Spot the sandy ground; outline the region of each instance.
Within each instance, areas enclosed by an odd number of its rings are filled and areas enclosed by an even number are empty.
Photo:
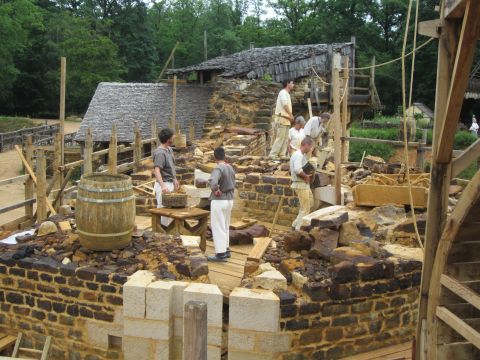
[[[11,178],[22,174],[22,163],[15,149],[7,152],[0,153],[0,180]],[[22,182],[0,186],[0,208],[24,200],[24,187]],[[20,208],[0,215],[0,225],[25,215],[24,208]],[[77,131],[80,125],[80,122],[65,122],[65,133],[71,133]],[[48,124],[58,123],[58,120],[48,120]],[[35,119],[33,120],[44,125],[44,120]]]

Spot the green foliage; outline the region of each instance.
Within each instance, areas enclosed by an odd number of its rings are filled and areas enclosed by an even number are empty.
[[[370,129],[356,128],[352,128],[350,136],[356,137],[376,139],[393,140],[398,140],[398,128],[380,128]]]
[[[273,80],[272,76],[268,73],[265,73],[262,78],[263,80],[267,81],[271,81]]]
[[[13,131],[25,128],[31,127],[35,125],[33,121],[31,119],[20,117],[14,117],[0,116],[0,133]]]
[[[464,170],[458,175],[458,178],[467,180],[471,180],[478,170],[478,164],[479,163],[475,162],[468,167]]]
[[[467,148],[469,146],[478,139],[477,136],[474,135],[469,132],[465,131],[460,131],[455,134],[454,143],[454,149],[460,150],[463,149]]]
[[[366,156],[371,155],[380,157],[387,161],[394,153],[394,147],[390,145],[386,144],[374,144],[365,142],[351,142],[349,148],[349,161],[360,162],[362,158],[364,150],[366,152]]]

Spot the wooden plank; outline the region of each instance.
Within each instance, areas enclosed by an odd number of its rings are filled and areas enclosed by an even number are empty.
[[[418,34],[426,36],[433,38],[439,38],[440,36],[441,24],[440,19],[435,19],[433,20],[428,20],[419,22],[418,27]]]
[[[466,5],[468,1],[466,0],[444,0],[445,12],[445,18],[453,19],[456,18],[460,18],[464,15],[466,7]]]
[[[111,135],[109,144],[108,153],[108,172],[111,174],[116,174],[117,172],[117,133],[116,126],[115,123],[112,127]]]
[[[33,168],[33,150],[32,135],[28,135],[26,139],[25,146],[25,161],[29,164],[30,168]],[[24,175],[28,177],[25,182],[25,199],[27,200],[32,198],[35,196],[34,191],[34,184],[33,180],[29,175]],[[33,204],[25,206],[25,215],[28,217],[33,219],[34,212],[33,208]]]
[[[237,230],[244,229],[253,225],[257,223],[258,221],[254,219],[246,219],[244,220],[239,220],[235,221],[230,224],[230,229]]]
[[[27,180],[29,177],[29,175],[21,175],[19,176],[18,176],[2,180],[0,180],[0,186],[6,185]]]
[[[480,280],[480,260],[471,261],[455,262],[447,265],[446,270],[446,274],[460,281],[465,281]]]
[[[207,303],[199,301],[189,301],[184,306],[183,335],[183,358],[186,360],[207,360]]]
[[[410,359],[411,357],[412,342],[408,342],[392,346],[386,347],[376,350],[347,357],[340,359],[341,360],[374,360],[378,358],[385,359],[389,359],[388,356],[394,354],[406,352],[410,352]],[[396,359],[402,359],[401,357]]]
[[[47,217],[47,206],[46,183],[46,160],[43,149],[38,149],[37,152],[36,170],[37,172],[37,221],[39,222],[44,221]]]
[[[465,12],[455,60],[446,108],[438,145],[438,152],[436,160],[441,163],[447,163],[451,161],[454,138],[465,94],[474,57],[477,41],[479,21],[477,16],[480,12],[480,1],[468,1]]]
[[[16,337],[14,336],[3,334],[2,333],[2,337],[0,340],[0,351],[6,350],[7,349],[14,345],[16,341]]]
[[[477,359],[474,356],[475,348],[472,344],[465,342],[460,342],[456,343],[444,344],[439,344],[438,349],[438,356],[435,360],[444,360]]]
[[[340,206],[341,202],[341,133],[342,129],[341,120],[340,95],[340,80],[339,76],[340,62],[340,54],[336,52],[333,55],[332,87],[333,89],[333,110],[332,119],[334,123],[334,153],[335,175],[334,183],[335,185],[335,203]]]
[[[439,321],[438,331],[437,329],[438,335],[438,343],[443,343],[462,342],[466,340],[453,329],[449,326]],[[480,330],[480,318],[475,318],[473,319],[462,319],[463,321],[477,331]]]
[[[36,201],[37,200],[33,198],[31,199],[25,200],[17,203],[0,208],[0,214],[2,214],[10,211],[21,207],[27,205],[34,204]]]
[[[261,238],[256,238],[256,243],[253,248],[247,256],[247,260],[254,261],[260,261],[266,251],[272,240],[273,239],[268,237],[265,237]]]
[[[449,276],[444,274],[442,274],[440,279],[440,283],[454,293],[475,307],[480,310],[480,297],[477,293],[466,286],[460,283],[456,280]]]
[[[358,206],[382,206],[392,204],[402,206],[410,204],[410,201],[408,191],[408,187],[404,186],[365,184],[361,184],[354,187],[352,191],[355,204]],[[428,193],[427,189],[423,187],[412,187],[413,204],[417,208],[423,208],[427,207]]]
[[[436,310],[436,316],[447,324],[455,330],[461,335],[468,341],[478,348],[480,348],[480,334],[473,328],[467,324],[446,308],[439,305]]]
[[[461,155],[454,159],[452,163],[452,177],[455,177],[471,164],[473,161],[477,160],[480,156],[480,139],[477,139],[476,141],[463,151]]]

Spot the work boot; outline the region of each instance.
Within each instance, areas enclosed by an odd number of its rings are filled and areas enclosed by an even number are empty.
[[[228,260],[227,254],[225,253],[220,253],[210,256],[208,256],[207,259],[208,261],[217,262],[227,262]]]
[[[231,253],[229,248],[227,248],[226,252],[226,256],[227,258],[231,258]]]

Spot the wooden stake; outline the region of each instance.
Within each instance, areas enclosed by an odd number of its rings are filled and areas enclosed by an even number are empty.
[[[190,121],[189,132],[189,138],[190,142],[194,142],[196,137],[195,130],[195,126],[193,120],[191,123]]]
[[[54,175],[56,181],[52,184],[54,189],[58,189],[60,187],[62,180],[57,173],[61,170],[59,170],[61,165],[63,165],[62,162],[62,137],[60,133],[56,133],[58,134],[55,134],[54,143],[54,151],[53,172],[53,177]]]
[[[137,172],[141,170],[142,145],[141,138],[141,134],[137,122],[135,122],[134,146],[133,150],[134,154],[134,171]]]
[[[46,184],[46,161],[44,151],[43,149],[37,149],[36,154],[36,165],[37,176],[36,174],[37,182],[37,221],[40,222],[47,218],[47,207]]]
[[[157,124],[156,119],[153,119],[151,125],[151,135],[152,139],[151,146],[151,152],[153,155],[153,151],[158,147],[158,135]]]
[[[333,119],[335,128],[334,133],[334,152],[335,174],[335,201],[336,205],[341,205],[341,134],[342,130],[340,100],[340,79],[339,75],[340,63],[341,58],[339,53],[335,52],[333,56],[332,87],[333,87]]]
[[[112,174],[116,174],[117,172],[117,134],[116,125],[114,124],[112,128],[112,129],[109,146],[108,159],[108,165],[109,173]]]
[[[183,360],[207,360],[207,305],[205,302],[197,301],[190,301],[185,304],[184,309],[183,338]]]
[[[65,116],[65,107],[66,85],[66,58],[61,56],[61,64],[60,85],[60,112],[59,116],[61,141],[61,165],[65,164],[64,163],[64,138],[65,132],[64,128]]]
[[[160,73],[158,78],[157,81],[158,82],[161,80],[169,64],[172,60],[177,47],[179,44],[179,42],[177,41],[170,54]]]
[[[93,171],[92,156],[93,152],[93,144],[92,133],[90,128],[88,128],[86,138],[85,144],[84,161],[84,175],[88,175],[92,173]]]
[[[341,145],[341,162],[348,162],[348,149],[347,140],[345,140],[347,133],[347,128],[349,112],[348,108],[349,88],[348,90],[349,84],[349,57],[344,55],[344,62],[345,64],[343,74],[343,97],[341,107],[342,108],[341,113],[341,131],[342,129],[341,138],[342,136]]]
[[[173,100],[172,107],[172,115],[171,119],[172,123],[172,130],[175,131],[176,127],[176,91],[177,79],[176,74],[173,79],[173,87],[172,102]]]
[[[33,169],[33,159],[32,161],[33,154],[33,150],[32,135],[27,135],[25,146],[25,158],[28,165]],[[31,177],[28,177],[25,183],[25,200],[33,199],[34,195],[34,183]],[[25,215],[30,218],[33,218],[34,211],[33,210],[33,204],[27,204],[25,207]]]

